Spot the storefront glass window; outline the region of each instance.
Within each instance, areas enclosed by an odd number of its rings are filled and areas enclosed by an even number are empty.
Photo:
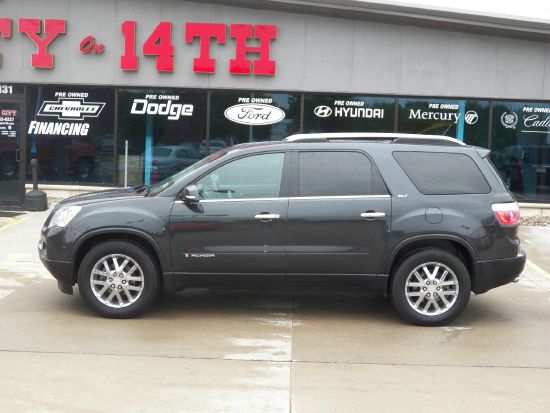
[[[300,106],[300,98],[299,94],[260,92],[214,91],[211,98],[211,128],[209,148],[201,148],[202,154],[213,153],[226,147],[240,143],[249,142],[281,140],[290,135],[298,132],[299,128]]]
[[[327,132],[394,132],[394,125],[395,99],[383,97],[338,95],[325,95],[312,94],[304,96],[304,133]]]
[[[152,184],[158,182],[198,161],[205,155],[206,141],[206,111],[207,91],[143,89],[119,89],[117,166],[118,164],[118,184],[123,185],[125,173],[125,141],[128,141],[127,184],[131,185]]]
[[[489,101],[469,100],[437,99],[424,99],[404,98],[398,100],[398,132],[435,135],[443,135],[456,138],[468,144],[483,147],[488,147],[489,105]]]
[[[39,164],[39,180],[50,182],[68,182],[113,184],[114,109],[114,88],[102,88],[51,86],[29,86],[27,90],[27,163],[32,159],[37,159]]]
[[[513,192],[519,201],[537,201],[546,202],[550,201],[550,104],[518,102],[503,102],[495,101],[493,105],[493,130],[491,158],[509,189]]]

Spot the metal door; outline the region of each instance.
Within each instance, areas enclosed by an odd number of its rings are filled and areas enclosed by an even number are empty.
[[[23,204],[25,191],[25,158],[26,138],[24,116],[24,105],[22,99],[12,99],[0,98],[0,206],[19,205]]]

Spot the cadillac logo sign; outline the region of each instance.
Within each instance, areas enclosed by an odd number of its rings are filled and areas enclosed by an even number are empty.
[[[501,116],[500,121],[501,119],[501,124],[506,128],[515,129],[518,121],[518,115],[514,112],[504,112]]]
[[[238,104],[230,107],[225,110],[224,114],[226,118],[236,123],[248,125],[267,125],[279,122],[285,118],[285,112],[279,108],[265,104],[246,103],[248,104]]]
[[[85,102],[84,99],[78,98],[60,98],[56,101],[44,101],[37,114],[43,116],[52,116],[56,117],[60,120],[81,120],[87,117],[98,117],[105,105],[103,102]]]

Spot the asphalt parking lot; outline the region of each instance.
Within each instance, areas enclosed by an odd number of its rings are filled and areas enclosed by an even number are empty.
[[[110,320],[97,317],[86,308],[77,293],[73,296],[62,295],[38,259],[35,249],[39,230],[47,213],[30,213],[0,218],[0,412],[106,412],[117,411],[150,412],[375,412],[379,411],[470,412],[493,410],[504,412],[547,412],[550,405],[550,227],[522,227],[521,234],[529,261],[519,283],[507,285],[483,295],[473,296],[464,314],[450,326],[431,328],[412,327],[403,323],[383,297],[360,294],[309,293],[305,291],[186,291],[164,297],[143,318],[131,320]]]

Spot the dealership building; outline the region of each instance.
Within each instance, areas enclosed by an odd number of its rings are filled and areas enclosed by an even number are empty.
[[[38,181],[50,194],[95,188],[154,183],[211,153],[238,143],[277,140],[296,133],[323,132],[391,132],[441,134],[492,150],[491,159],[519,201],[543,208],[550,198],[550,22],[427,8],[349,0],[318,1],[250,0],[196,2],[171,0],[155,2],[142,0],[97,1],[37,0],[3,0],[0,6],[0,206],[22,203],[31,176],[30,159],[38,159]]]

